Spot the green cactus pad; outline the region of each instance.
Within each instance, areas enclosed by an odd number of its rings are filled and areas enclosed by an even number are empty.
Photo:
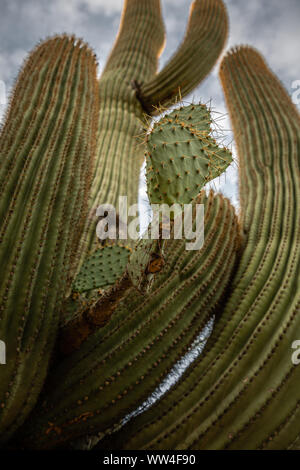
[[[82,266],[73,284],[73,291],[81,293],[82,292],[89,291],[93,289],[105,288],[115,283],[125,271],[128,260],[130,249],[126,247],[117,245],[107,246],[96,250],[90,257],[89,256]]]
[[[147,138],[146,171],[148,194],[151,204],[158,204],[165,203],[171,205],[175,203],[186,204],[191,202],[199,193],[201,189],[205,184],[223,173],[232,161],[232,153],[225,147],[220,147],[211,136],[211,113],[205,105],[191,105],[177,109],[165,116],[158,122],[154,126]]]

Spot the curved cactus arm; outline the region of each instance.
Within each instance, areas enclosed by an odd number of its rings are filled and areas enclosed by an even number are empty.
[[[173,104],[176,100],[188,94],[208,75],[221,53],[226,41],[228,32],[228,19],[226,9],[222,0],[195,0],[191,6],[188,24],[185,36],[181,45],[169,62],[157,75],[147,82],[143,83],[137,90],[137,95],[145,108],[149,114],[156,114],[161,106],[168,107]]]
[[[78,260],[78,243],[87,209],[87,200],[91,177],[91,167],[95,146],[98,100],[94,55],[85,44],[73,37],[59,36],[38,45],[28,58],[18,78],[0,137],[1,164],[0,171],[0,264],[1,268],[0,305],[0,338],[5,341],[7,348],[7,364],[1,368],[0,391],[0,442],[6,441],[12,433],[24,420],[35,404],[44,381],[58,325],[60,304],[70,285],[72,271]]]
[[[159,0],[125,0],[119,34],[99,82],[100,114],[97,139],[96,162],[89,204],[90,208],[84,231],[84,249],[82,253],[82,261],[97,247],[96,227],[97,223],[96,210],[100,204],[111,204],[118,209],[119,196],[127,196],[129,205],[137,203],[140,171],[144,156],[144,147],[138,138],[147,124],[144,111],[136,97],[132,84],[132,80],[149,80],[155,74],[159,55],[164,43],[164,26],[162,21]]]
[[[96,329],[107,323],[110,317],[127,290],[131,286],[126,271],[129,255],[132,249],[118,244],[101,247],[85,260],[73,282],[72,291],[62,307],[62,315],[60,335],[60,351],[65,355],[78,348],[83,341]]]
[[[179,108],[164,116],[153,128],[146,138],[148,149],[146,163],[147,185],[149,198],[151,203],[166,203],[168,208],[181,211],[185,203],[195,200],[204,184],[222,173],[232,161],[232,154],[227,148],[219,146],[211,134],[211,115],[209,110],[205,105],[199,104]],[[128,268],[128,276],[123,276],[122,282],[111,288],[109,292],[91,305],[84,305],[81,301],[71,299],[71,308],[78,304],[80,311],[63,327],[62,342],[62,350],[69,353],[73,347],[78,348],[84,339],[94,331],[96,325],[103,325],[115,310],[131,282],[139,289],[148,289],[153,279],[152,269],[156,269],[155,265],[163,263],[161,253],[164,240],[154,240],[150,239],[139,242],[135,248],[135,252],[131,258]],[[120,270],[121,248],[116,245],[96,250],[91,256],[86,259],[74,283],[75,288],[78,292],[101,283],[112,283],[124,270]],[[114,261],[114,269],[112,264],[107,264],[107,260]],[[128,251],[123,247],[125,258]]]
[[[291,344],[300,336],[299,295],[300,188],[299,182],[300,120],[297,111],[286,92],[256,51],[248,47],[242,47],[230,52],[223,61],[220,74],[237,141],[240,165],[240,185],[244,247],[237,272],[232,282],[232,292],[202,356],[191,366],[178,385],[155,406],[127,425],[114,440],[121,447],[129,449],[149,448],[238,449],[273,448],[279,449],[291,445],[299,435],[300,423],[295,417],[299,412],[299,390],[300,368],[291,362]]]
[[[164,248],[166,262],[163,269],[159,272],[151,290],[146,297],[133,289],[128,294],[107,325],[98,331],[82,344],[79,350],[67,357],[53,373],[42,401],[43,405],[24,428],[21,438],[27,440],[27,445],[35,447],[52,447],[78,437],[99,432],[103,433],[120,424],[127,414],[136,409],[152,392],[180,358],[188,349],[210,318],[221,299],[229,282],[235,265],[237,244],[239,238],[235,214],[229,202],[220,196],[214,197],[212,193],[208,198],[203,194],[198,201],[205,204],[205,226],[207,230],[204,244],[201,250],[194,252],[185,250],[185,240],[165,240]]]

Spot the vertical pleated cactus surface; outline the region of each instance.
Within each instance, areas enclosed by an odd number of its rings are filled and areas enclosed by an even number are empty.
[[[164,30],[159,0],[125,0],[119,33],[101,77],[97,81],[94,55],[83,42],[67,36],[53,38],[35,47],[19,76],[0,136],[0,245],[1,277],[0,336],[7,344],[7,365],[0,365],[0,442],[11,447],[36,449],[80,447],[81,439],[91,436],[98,449],[275,449],[298,448],[300,435],[300,369],[292,361],[292,342],[300,338],[299,301],[299,184],[300,116],[285,90],[257,51],[247,46],[232,49],[221,61],[220,76],[238,150],[240,209],[238,218],[230,202],[222,196],[200,190],[206,182],[221,174],[232,161],[231,153],[211,137],[211,115],[204,105],[192,105],[166,114],[169,107],[196,87],[209,73],[223,49],[228,31],[227,13],[222,0],[196,0],[191,5],[189,21],[182,44],[162,70],[157,73],[157,61],[164,44]],[[118,242],[99,247],[96,235],[96,209],[101,203],[117,205],[119,196],[127,196],[129,204],[137,202],[140,168],[145,152],[149,201],[204,206],[204,244],[199,250],[186,250],[186,239],[174,239],[174,219],[169,240],[138,241],[132,250]],[[135,414],[190,349],[212,317],[215,323],[205,348],[170,389],[147,410]],[[150,130],[151,117],[163,112],[164,116]]]
[[[144,155],[144,148],[136,137],[149,125],[149,117],[157,112],[157,107],[168,106],[188,93],[203,80],[214,65],[224,46],[227,35],[227,15],[222,1],[214,0],[196,1],[192,3],[188,25],[183,43],[167,65],[157,74],[158,59],[164,47],[165,35],[159,0],[125,0],[120,27],[115,44],[99,81],[100,113],[97,142],[97,159],[90,198],[90,210],[85,229],[85,249],[82,254],[83,259],[96,245],[95,232],[97,221],[95,215],[96,209],[100,203],[109,203],[117,206],[118,197],[126,195],[130,206],[138,201],[139,174]],[[188,52],[189,60],[185,60]]]
[[[87,202],[91,179],[96,134],[97,108],[96,64],[93,54],[83,42],[67,37],[56,37],[39,45],[30,55],[21,72],[15,87],[0,138],[1,168],[0,228],[1,232],[0,258],[1,274],[0,334],[7,346],[7,364],[1,368],[0,393],[0,428],[1,440],[6,439],[23,421],[34,405],[45,378],[58,324],[60,305],[70,286],[70,280],[79,258],[80,237],[87,212]]]
[[[249,47],[242,47],[232,51],[222,61],[220,75],[235,134],[239,155],[242,235],[243,245],[237,271],[231,283],[229,298],[220,310],[219,318],[205,350],[176,385],[156,405],[134,420],[104,444],[110,447],[161,449],[223,449],[288,448],[300,433],[299,408],[299,390],[300,370],[291,360],[291,344],[300,335],[299,298],[299,165],[300,121],[298,112],[280,83],[267,66],[260,54]]]

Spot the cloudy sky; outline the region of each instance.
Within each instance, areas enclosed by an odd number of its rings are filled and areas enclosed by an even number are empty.
[[[8,92],[24,58],[37,42],[47,36],[62,32],[73,33],[87,41],[95,51],[98,57],[100,73],[112,45],[118,28],[123,0],[0,0],[1,11],[0,22],[0,77]],[[247,43],[255,46],[263,53],[272,69],[280,78],[290,94],[294,92],[292,85],[296,80],[300,80],[300,30],[299,26],[300,0],[225,0],[230,18],[230,36],[226,49],[233,45]],[[191,0],[162,0],[162,4],[167,33],[167,41],[165,50],[161,58],[160,67],[172,55],[184,34]],[[230,126],[218,78],[218,67],[216,66],[209,78],[197,89],[189,99],[206,102],[212,99],[212,107],[224,114],[224,119],[220,124],[231,141]],[[215,183],[216,187],[232,199],[233,203],[237,204],[237,174],[234,166],[227,170],[226,175]],[[5,108],[3,96],[0,96],[0,114]],[[141,183],[141,193],[144,198],[144,185]]]

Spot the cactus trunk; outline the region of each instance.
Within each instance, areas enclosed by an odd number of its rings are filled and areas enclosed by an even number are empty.
[[[247,46],[232,50],[222,61],[220,75],[235,135],[239,158],[240,214],[238,219],[229,201],[222,196],[200,191],[204,184],[222,173],[232,161],[231,153],[211,137],[211,115],[205,106],[194,104],[167,113],[150,129],[149,117],[163,112],[195,87],[210,72],[225,43],[229,24],[222,0],[194,0],[184,41],[168,64],[156,74],[157,62],[165,40],[159,0],[125,0],[119,35],[99,82],[96,78],[95,57],[86,45],[72,37],[58,36],[37,46],[20,73],[0,136],[0,262],[1,270],[0,337],[7,345],[7,365],[1,365],[0,396],[0,442],[19,448],[65,448],[90,435],[100,449],[300,449],[299,390],[300,368],[292,362],[292,344],[300,338],[299,283],[300,188],[299,183],[300,117],[286,92],[258,52]],[[128,196],[128,205],[137,202],[140,166],[146,149],[147,190],[151,202],[195,206],[200,203],[205,207],[205,235],[202,249],[186,250],[186,239],[175,239],[176,214],[172,220],[171,239],[163,240],[164,221],[160,224],[158,240],[139,240],[132,251],[111,241],[97,250],[96,209],[100,204],[118,205],[118,196]],[[212,316],[216,322],[205,348],[179,379],[157,402],[140,414],[136,413],[190,348]],[[143,131],[147,138],[137,140]]]

